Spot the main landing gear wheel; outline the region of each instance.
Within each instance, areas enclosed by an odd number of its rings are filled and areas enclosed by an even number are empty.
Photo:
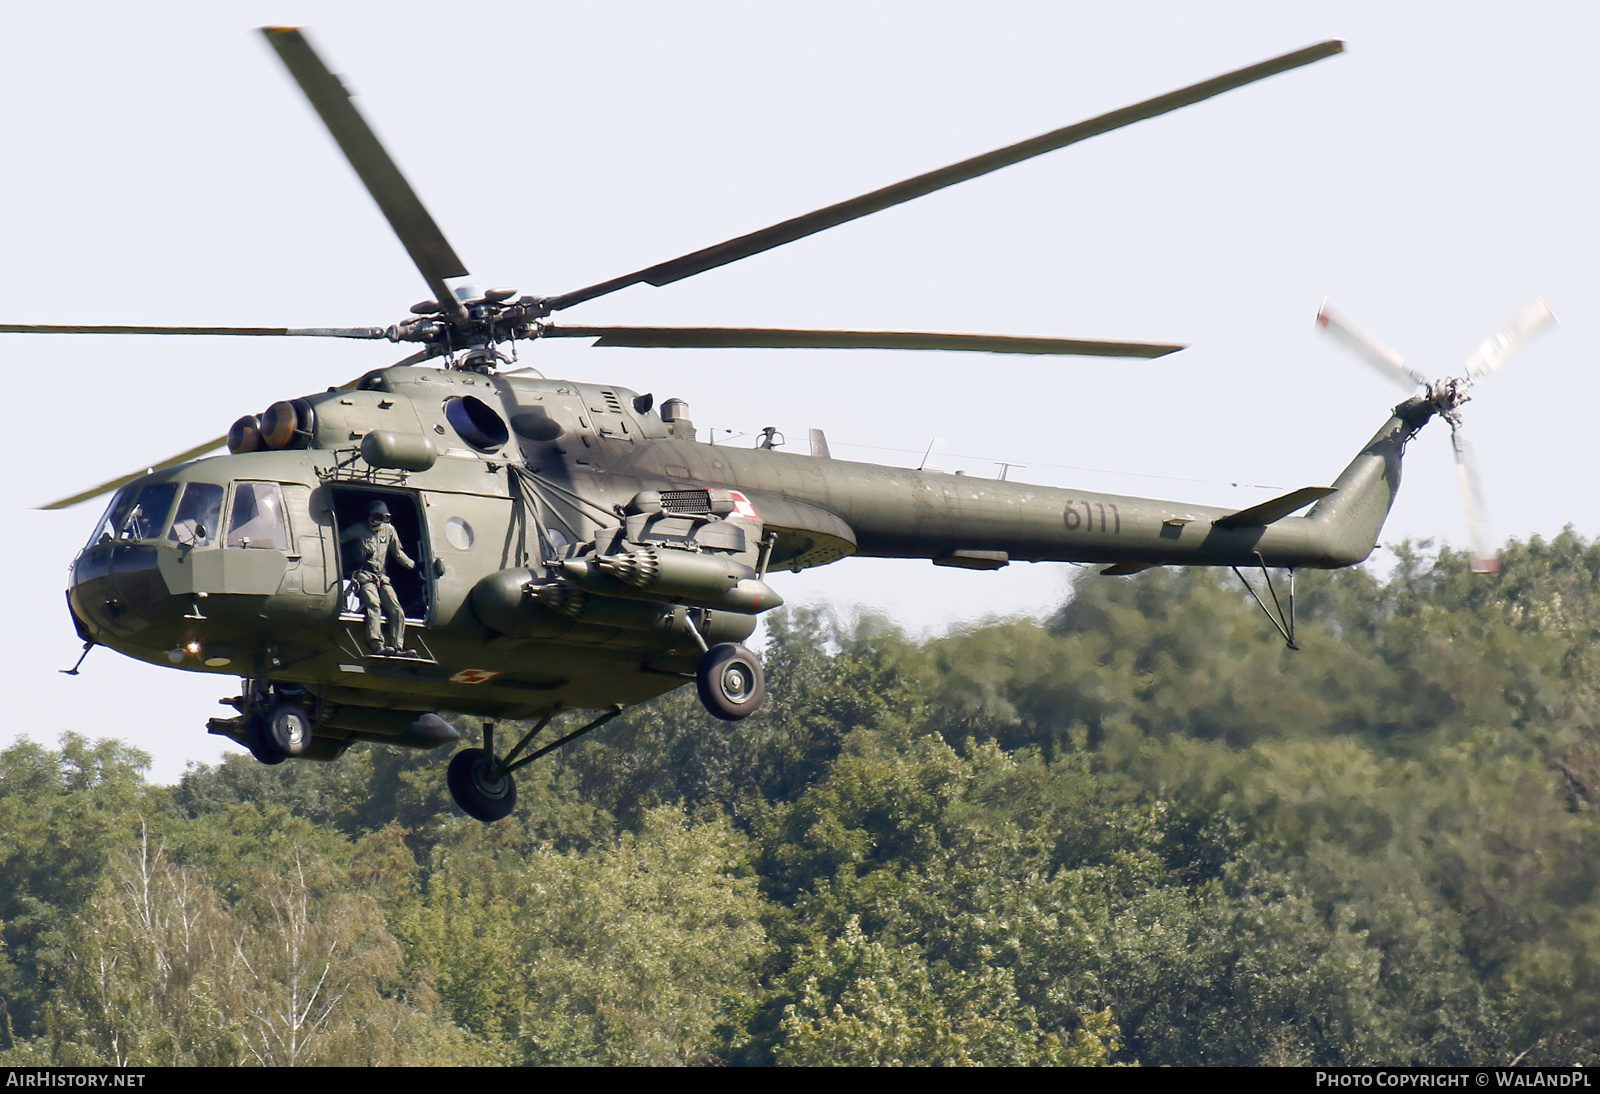
[[[494,822],[509,815],[515,806],[516,793],[514,780],[486,749],[468,748],[460,751],[451,759],[447,774],[447,785],[456,804],[471,817],[486,823]]]
[[[753,653],[740,644],[722,643],[711,648],[701,659],[696,676],[699,696],[706,710],[715,717],[727,721],[741,721],[757,710],[765,697],[764,675],[760,662]]]

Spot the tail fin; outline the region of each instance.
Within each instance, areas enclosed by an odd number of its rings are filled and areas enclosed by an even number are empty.
[[[1407,442],[1436,411],[1426,398],[1417,397],[1400,404],[1386,423],[1333,483],[1335,492],[1320,500],[1305,517],[1316,553],[1325,557],[1329,566],[1351,566],[1365,560],[1374,549],[1401,482],[1401,457]]]

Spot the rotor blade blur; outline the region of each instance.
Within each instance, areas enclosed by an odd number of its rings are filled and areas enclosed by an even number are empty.
[[[1406,365],[1400,355],[1334,312],[1325,300],[1317,315],[1317,325],[1353,351],[1387,378],[1409,391],[1418,386],[1427,386],[1427,379]]]
[[[360,339],[388,339],[388,328],[374,327],[346,328],[286,328],[130,325],[12,324],[0,324],[0,333],[133,335],[259,336],[318,337]]]
[[[671,348],[773,348],[921,350],[1155,358],[1183,349],[1184,345],[936,332],[819,330],[753,328],[582,327],[546,326],[540,331],[543,337],[596,338],[596,347]]]
[[[1455,454],[1458,482],[1460,486],[1468,524],[1469,539],[1472,549],[1471,570],[1477,573],[1493,573],[1499,571],[1499,561],[1491,550],[1492,539],[1486,506],[1483,499],[1481,481],[1473,451],[1460,429],[1456,428],[1452,432],[1452,443]]]
[[[228,442],[225,435],[196,446],[161,462],[106,482],[74,495],[37,507],[42,510],[63,509],[114,490],[147,474],[188,462],[223,446]],[[365,377],[364,375],[330,390],[347,391],[356,389]]]
[[[635,284],[646,283],[658,287],[756,254],[1082,140],[1164,114],[1276,74],[1319,61],[1343,51],[1342,41],[1329,40],[1026,140],[782,222],[656,265],[544,301],[549,310],[559,310]]]
[[[440,304],[457,312],[461,311],[445,279],[466,276],[466,269],[399,169],[353,103],[349,92],[316,54],[299,28],[265,27],[261,30],[284,62],[388,220]]]
[[[192,460],[224,445],[227,439],[225,435],[205,442],[159,463],[100,484],[77,494],[36,507],[42,510],[52,510],[63,509],[115,490],[153,471],[166,469]]]
[[[1465,362],[1467,377],[1474,382],[1503,365],[1509,358],[1540,333],[1558,322],[1548,304],[1542,298],[1536,300],[1506,326],[1484,341]]]

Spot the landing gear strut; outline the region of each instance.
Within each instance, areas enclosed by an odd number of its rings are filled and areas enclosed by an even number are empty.
[[[1288,612],[1285,612],[1265,563],[1258,552],[1257,557],[1265,585],[1272,598],[1276,613],[1269,609],[1255,589],[1237,566],[1232,567],[1233,571],[1269,620],[1284,638],[1288,649],[1297,651],[1301,648],[1295,642],[1296,622],[1295,569],[1288,568]]]
[[[577,729],[524,756],[519,756],[558,712],[549,712],[502,758],[496,759],[494,753],[494,722],[486,720],[483,725],[484,747],[460,750],[452,759],[447,772],[447,785],[454,801],[467,814],[488,824],[511,814],[516,796],[512,774],[515,770],[604,725],[622,713],[624,708],[619,705]]]

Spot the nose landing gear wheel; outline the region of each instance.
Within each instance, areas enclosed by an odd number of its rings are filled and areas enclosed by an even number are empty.
[[[263,736],[270,744],[273,751],[284,756],[298,756],[304,753],[312,741],[315,722],[310,713],[303,707],[295,703],[281,702],[274,705],[266,716]]]
[[[486,823],[496,821],[510,815],[515,805],[516,793],[514,780],[486,749],[470,748],[461,750],[452,758],[447,773],[447,785],[456,804],[471,817]]]
[[[246,746],[256,760],[265,765],[275,765],[283,763],[289,758],[289,754],[274,740],[266,718],[258,714],[252,714],[247,719],[244,736]]]
[[[699,696],[706,710],[715,717],[727,721],[739,721],[758,710],[765,696],[764,674],[759,661],[754,654],[743,646],[732,643],[722,643],[711,648],[702,658],[696,673]]]

